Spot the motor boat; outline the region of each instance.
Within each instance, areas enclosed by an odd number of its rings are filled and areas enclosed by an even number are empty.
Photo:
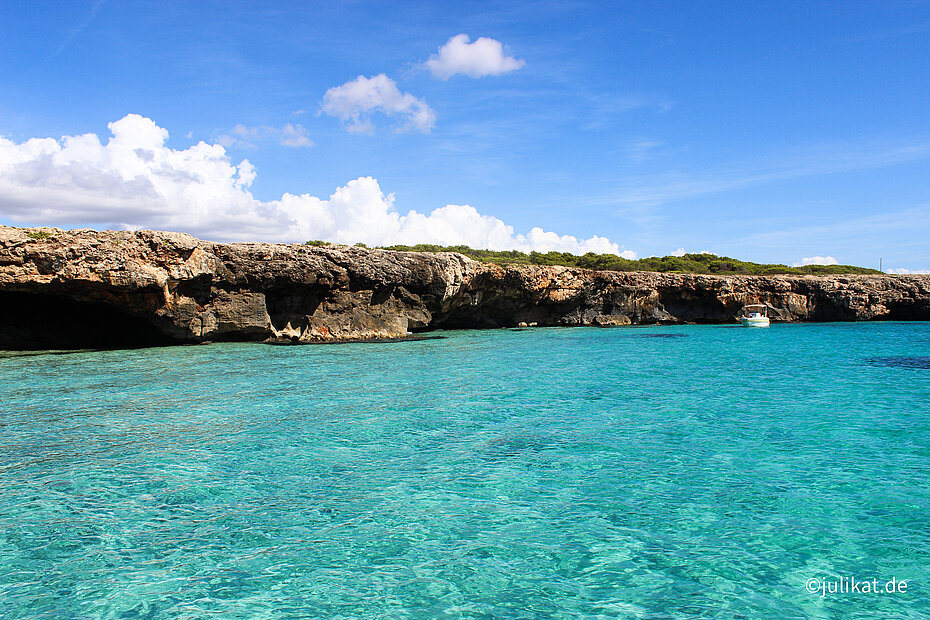
[[[763,304],[753,304],[744,306],[738,318],[743,326],[748,327],[768,327],[770,324],[770,320],[767,315],[767,306]]]

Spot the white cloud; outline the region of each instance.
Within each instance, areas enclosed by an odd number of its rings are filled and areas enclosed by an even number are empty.
[[[688,251],[684,248],[680,248],[670,253],[670,256],[681,257],[687,254],[694,254],[703,255],[718,256],[717,253],[705,250],[697,252]]]
[[[164,146],[169,133],[147,118],[132,114],[108,125],[113,137],[104,145],[95,134],[29,140],[20,144],[0,137],[0,216],[28,225],[83,226],[177,230],[220,241],[253,240],[297,242],[313,239],[373,245],[432,243],[443,245],[468,245],[474,248],[610,253],[635,259],[635,254],[600,236],[584,239],[548,232],[536,226],[523,235],[498,218],[481,214],[471,205],[446,205],[424,215],[413,210],[403,215],[394,208],[394,195],[384,195],[376,179],[366,176],[350,181],[326,199],[306,194],[285,194],[278,200],[263,202],[255,199],[248,189],[257,173],[248,159],[233,165],[223,147],[202,142],[180,151]]]
[[[254,148],[257,142],[269,139],[274,139],[284,146],[297,147],[310,147],[314,144],[307,134],[305,128],[300,124],[287,123],[280,128],[265,125],[250,127],[238,123],[229,133],[221,135],[217,138],[217,142],[224,147]]]
[[[426,103],[409,93],[401,93],[395,82],[383,73],[369,78],[360,76],[354,80],[328,90],[324,96],[322,111],[343,121],[350,132],[370,133],[374,131],[374,125],[371,120],[371,114],[376,111],[402,119],[402,123],[394,128],[399,132],[413,130],[428,133],[435,126],[436,114]]]
[[[810,265],[837,265],[838,263],[837,259],[831,256],[816,256],[812,257],[807,257],[803,258],[798,262],[794,263],[791,267],[798,267]]]
[[[308,147],[314,144],[312,140],[306,135],[306,130],[302,125],[288,123],[281,128],[281,144],[285,146],[298,147]]]
[[[897,269],[887,269],[886,273],[892,274],[903,275],[915,275],[930,274],[930,270],[912,270],[904,268]]]
[[[463,33],[453,36],[439,49],[438,54],[433,54],[425,63],[435,77],[445,80],[457,74],[463,74],[475,78],[512,72],[524,66],[526,61],[504,55],[502,43],[490,38],[482,37],[471,43],[468,35]]]
[[[481,214],[471,205],[448,205],[434,210],[428,215],[412,211],[402,216],[394,207],[394,195],[384,195],[377,181],[370,177],[363,177],[349,182],[325,200],[314,196],[285,194],[280,200],[268,204],[288,216],[295,222],[289,234],[296,239],[322,239],[351,243],[360,241],[370,245],[384,245],[428,243],[442,245],[465,245],[496,250],[549,251],[620,253],[618,245],[603,237],[595,236],[583,241],[569,235],[559,235],[534,226],[528,234],[517,234],[512,227],[497,218]]]

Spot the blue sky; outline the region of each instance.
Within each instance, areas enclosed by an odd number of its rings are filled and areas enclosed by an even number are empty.
[[[1,2],[0,12],[0,222],[24,225],[174,228],[221,240],[446,241],[535,249],[604,250],[644,256],[704,250],[764,262],[799,263],[806,258],[896,269],[930,270],[930,23],[929,2],[251,2],[96,2]],[[459,66],[439,53],[458,34]],[[63,137],[88,135],[99,140],[68,145]]]

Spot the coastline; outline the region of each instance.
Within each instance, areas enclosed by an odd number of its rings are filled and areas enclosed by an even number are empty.
[[[172,232],[0,228],[0,348],[15,349],[143,346],[221,341],[263,341],[294,344],[395,339],[438,329],[508,328],[521,326],[596,326],[731,323],[745,303],[766,303],[776,322],[804,322],[883,320],[930,320],[930,275],[898,275],[762,276],[600,271],[566,267],[480,263],[457,253],[406,252],[355,247],[257,243],[219,244]]]

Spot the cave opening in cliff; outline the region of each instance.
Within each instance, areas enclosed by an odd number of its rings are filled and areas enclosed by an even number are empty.
[[[300,330],[306,328],[308,324],[308,317],[314,314],[329,290],[323,287],[312,286],[296,287],[292,286],[269,289],[264,291],[266,307],[273,326],[278,330],[287,328]]]
[[[114,306],[106,303],[79,301],[58,295],[12,292],[0,292],[0,349],[11,350],[80,349],[107,349],[170,345],[179,343],[160,332],[156,326],[146,320],[126,314]]]

